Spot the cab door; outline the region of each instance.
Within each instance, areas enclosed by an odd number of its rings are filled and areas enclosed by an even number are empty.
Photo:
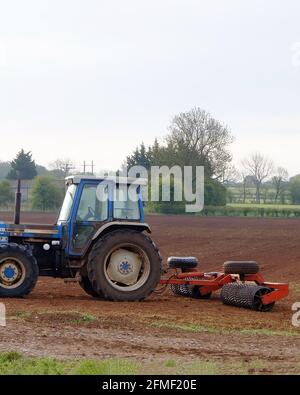
[[[110,217],[109,198],[110,188],[109,183],[84,183],[80,189],[78,202],[77,203],[72,216],[73,218],[70,231],[69,243],[69,254],[73,256],[82,256],[90,244],[90,241],[95,233]]]

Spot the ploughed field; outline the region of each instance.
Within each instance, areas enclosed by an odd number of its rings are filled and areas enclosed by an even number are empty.
[[[219,270],[225,260],[257,260],[267,281],[285,281],[290,283],[290,296],[277,303],[271,313],[260,313],[223,305],[216,293],[211,300],[195,300],[172,295],[169,290],[153,295],[144,302],[128,303],[116,303],[96,300],[85,294],[77,284],[65,284],[63,280],[41,278],[32,294],[24,299],[12,300],[0,299],[6,306],[8,317],[7,328],[0,328],[0,352],[16,351],[29,356],[49,356],[61,359],[102,359],[119,358],[137,361],[145,373],[171,373],[207,371],[213,366],[213,372],[232,373],[300,373],[300,328],[292,325],[292,305],[300,300],[300,220],[238,218],[171,216],[151,216],[145,218],[152,228],[152,237],[159,247],[165,262],[169,255],[196,256],[203,271]],[[23,213],[22,222],[54,223],[55,215],[49,214]],[[10,221],[12,214],[0,213],[0,220]]]

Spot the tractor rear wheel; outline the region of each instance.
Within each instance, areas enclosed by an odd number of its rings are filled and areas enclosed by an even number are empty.
[[[31,292],[37,283],[39,271],[37,263],[31,251],[24,246],[13,243],[0,246],[0,297],[23,297]]]
[[[116,301],[131,301],[142,300],[152,293],[159,283],[161,275],[161,265],[162,259],[158,249],[152,240],[146,235],[140,232],[129,229],[124,230],[116,230],[104,236],[97,241],[93,247],[89,256],[87,267],[88,276],[94,290],[98,293],[102,292],[106,299]]]
[[[96,292],[93,288],[91,283],[88,277],[86,276],[82,276],[80,281],[79,284],[82,289],[89,295],[95,298],[103,298],[103,294],[102,293],[100,294]]]

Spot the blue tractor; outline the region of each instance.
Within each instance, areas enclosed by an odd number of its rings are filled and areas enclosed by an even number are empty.
[[[20,224],[18,220],[13,223],[0,223],[0,297],[23,297],[31,292],[35,286],[39,276],[57,277],[79,282],[80,286],[91,296],[116,301],[129,301],[142,300],[152,293],[160,281],[162,259],[157,247],[148,235],[151,231],[149,225],[144,222],[144,214],[141,190],[142,180],[137,180],[105,178],[101,179],[87,176],[73,176],[66,179],[67,188],[65,197],[56,225]],[[17,198],[17,211],[20,205]]]

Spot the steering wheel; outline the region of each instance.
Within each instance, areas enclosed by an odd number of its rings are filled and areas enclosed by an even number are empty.
[[[96,216],[95,210],[90,206],[88,208],[88,212],[84,218],[82,219],[85,221],[86,221],[91,218],[95,218]]]

